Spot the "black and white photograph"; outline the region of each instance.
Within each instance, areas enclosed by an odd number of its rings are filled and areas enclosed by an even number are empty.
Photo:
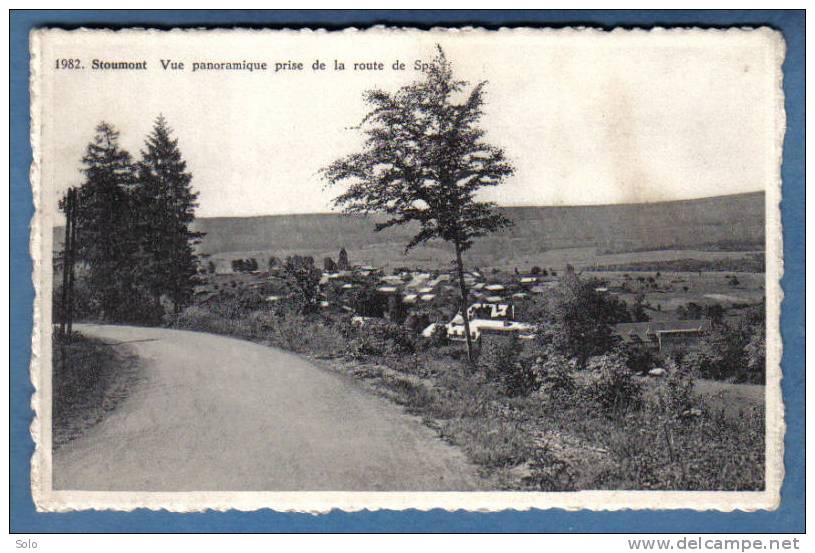
[[[117,509],[326,511],[372,509],[774,509],[781,495],[784,427],[780,386],[781,154],[785,126],[781,70],[786,44],[771,29],[379,29],[362,30],[36,30],[31,36],[33,178],[36,208],[31,247],[35,262],[34,403],[32,488],[39,510]]]

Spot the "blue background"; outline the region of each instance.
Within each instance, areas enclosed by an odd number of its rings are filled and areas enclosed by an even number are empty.
[[[627,532],[803,532],[805,527],[805,380],[804,363],[805,235],[804,142],[805,17],[803,10],[652,10],[481,11],[461,10],[415,11],[407,10],[291,11],[111,11],[13,10],[10,16],[10,107],[11,111],[10,168],[10,527],[16,533],[53,532]],[[180,514],[142,510],[129,513],[104,512],[36,513],[31,499],[29,475],[33,443],[29,435],[31,386],[29,376],[33,292],[28,242],[33,206],[28,176],[31,154],[29,141],[28,32],[39,26],[79,27],[136,25],[153,27],[194,26],[304,26],[336,28],[352,25],[363,27],[381,23],[427,27],[439,25],[481,25],[489,27],[526,25],[549,26],[584,25],[609,27],[767,25],[783,32],[788,50],[783,68],[788,124],[784,145],[782,210],[785,272],[782,283],[785,294],[781,324],[784,347],[782,388],[786,410],[785,467],[781,508],[774,512],[734,513],[675,511],[568,512],[560,510],[494,513],[393,511],[351,513],[335,512],[320,516],[280,513],[272,511]]]

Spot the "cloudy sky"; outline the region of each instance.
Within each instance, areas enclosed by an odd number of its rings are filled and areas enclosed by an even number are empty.
[[[784,47],[770,32],[713,32],[690,34],[679,32],[520,31],[510,32],[369,32],[346,33],[65,33],[48,34],[41,39],[42,181],[55,199],[67,186],[80,184],[79,162],[99,120],[111,121],[121,132],[121,144],[136,157],[156,115],[162,112],[174,129],[200,195],[199,216],[254,215],[329,211],[337,189],[325,189],[317,171],[334,159],[360,147],[360,133],[349,129],[365,114],[361,93],[372,86],[391,90],[422,76],[412,67],[415,60],[430,61],[435,43],[443,45],[459,77],[474,82],[488,79],[486,112],[482,120],[489,141],[504,148],[517,169],[515,175],[483,197],[505,205],[578,205],[682,199],[763,190],[777,179],[778,95],[777,66]],[[64,56],[80,58],[86,66],[94,59],[147,61],[148,72],[54,71],[54,60]],[[194,61],[267,61],[272,72],[191,72]],[[385,71],[353,71],[353,62],[383,61]],[[303,62],[303,72],[273,71],[275,62]],[[184,62],[186,71],[161,70],[160,58]],[[326,63],[326,71],[314,72],[310,66],[317,59]],[[346,72],[332,71],[335,59],[346,62]],[[397,58],[407,66],[404,72],[389,69]]]

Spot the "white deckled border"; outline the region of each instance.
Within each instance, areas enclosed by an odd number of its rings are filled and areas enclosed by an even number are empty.
[[[30,171],[31,187],[36,210],[31,223],[30,250],[33,262],[33,282],[35,290],[32,337],[31,380],[35,389],[31,402],[35,415],[30,431],[35,445],[31,469],[32,492],[37,509],[41,511],[69,511],[83,509],[105,509],[125,511],[142,508],[183,512],[269,509],[317,514],[337,509],[348,511],[392,509],[495,511],[557,508],[569,510],[682,509],[725,511],[775,509],[780,505],[780,489],[784,473],[783,459],[785,426],[781,386],[781,355],[780,314],[783,295],[780,285],[783,268],[780,200],[782,196],[781,179],[782,149],[785,127],[782,62],[786,53],[782,34],[767,28],[700,29],[694,28],[614,29],[610,31],[585,27],[560,29],[504,28],[495,31],[478,28],[434,28],[429,31],[379,26],[363,30],[352,28],[336,31],[321,29],[258,30],[254,29],[176,29],[169,31],[150,29],[95,30],[81,29],[70,31],[54,29],[32,31],[30,38],[31,67],[30,94],[32,163]],[[775,55],[774,64],[777,90],[775,150],[773,154],[777,169],[774,182],[768,184],[766,191],[766,251],[767,369],[766,396],[766,490],[754,492],[583,491],[566,493],[516,492],[91,492],[53,490],[51,474],[51,378],[51,339],[52,215],[43,209],[44,191],[40,165],[43,153],[41,130],[44,123],[44,104],[48,99],[41,71],[43,40],[49,33],[87,38],[96,34],[112,32],[127,36],[173,33],[224,35],[238,33],[295,35],[333,33],[397,34],[420,33],[469,34],[473,33],[636,34],[645,37],[651,33],[760,33]]]

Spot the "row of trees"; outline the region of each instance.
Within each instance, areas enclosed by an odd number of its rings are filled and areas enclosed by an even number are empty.
[[[163,314],[162,300],[170,301],[175,312],[190,301],[197,272],[197,259],[193,248],[203,235],[190,229],[197,204],[197,194],[191,187],[192,177],[164,117],[158,116],[137,161],[119,144],[119,133],[110,123],[100,122],[82,160],[84,181],[76,190],[75,220],[76,256],[87,293],[88,314],[105,320],[150,322]],[[67,206],[64,198],[60,205],[64,211]]]
[[[233,272],[250,272],[258,270],[259,266],[257,260],[254,258],[250,258],[246,259],[235,259],[231,261],[231,267]]]

